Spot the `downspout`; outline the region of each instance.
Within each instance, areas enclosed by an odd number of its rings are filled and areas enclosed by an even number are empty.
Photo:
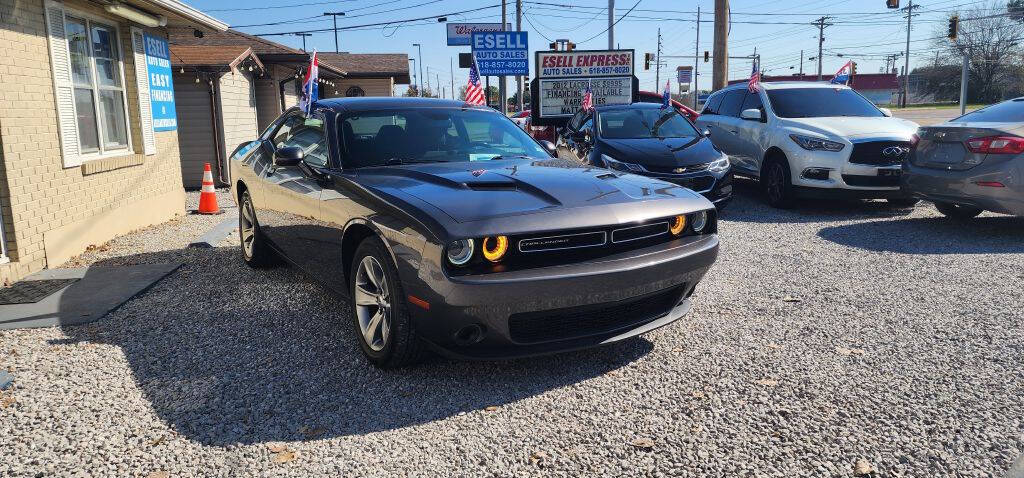
[[[224,173],[222,165],[223,157],[223,140],[220,126],[222,118],[220,104],[220,79],[221,75],[218,75],[215,80],[210,79],[211,113],[211,123],[215,147],[215,159],[217,172],[216,173],[221,184],[230,184],[224,177]]]

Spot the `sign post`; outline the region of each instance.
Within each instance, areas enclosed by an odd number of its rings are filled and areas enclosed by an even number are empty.
[[[149,76],[149,84],[151,108],[154,131],[171,131],[177,129],[177,120],[168,42],[162,38],[150,35],[146,33],[144,37],[146,62]]]
[[[576,50],[572,51],[537,51],[535,62],[536,77],[531,81],[531,123],[540,126],[560,126],[580,110],[585,88],[590,87],[594,106],[634,103],[639,82],[634,74],[634,50]]]

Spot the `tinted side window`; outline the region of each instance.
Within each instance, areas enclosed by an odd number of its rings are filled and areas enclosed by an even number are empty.
[[[721,105],[717,114],[729,116],[738,117],[740,112],[740,108],[745,98],[746,90],[738,89],[726,92]]]
[[[762,110],[762,104],[759,93],[748,93],[745,98],[743,103],[740,109],[741,112],[747,109],[755,109]]]
[[[288,138],[276,147],[300,147],[304,152],[304,162],[315,166],[325,167],[328,161],[327,142],[322,120],[315,118],[300,118],[301,123],[294,124],[288,133]],[[275,137],[275,141],[280,137],[280,133]]]
[[[280,148],[282,143],[288,140],[291,134],[292,129],[303,124],[304,120],[303,116],[297,114],[293,114],[285,119],[278,130],[273,134],[272,143],[275,148]]]
[[[1024,121],[1024,100],[1019,99],[1015,99],[987,107],[967,114],[956,119],[966,121],[1000,122],[1019,122]]]
[[[723,98],[725,93],[716,93],[709,97],[707,102],[701,114],[718,114],[719,109]]]

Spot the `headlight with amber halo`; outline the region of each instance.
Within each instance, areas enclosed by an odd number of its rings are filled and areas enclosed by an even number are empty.
[[[683,215],[679,215],[674,217],[670,224],[670,231],[673,235],[678,236],[684,232],[686,224],[686,217]]]
[[[485,237],[482,242],[482,255],[488,260],[492,262],[499,262],[505,255],[508,249],[508,237],[500,234],[499,236],[489,237]]]

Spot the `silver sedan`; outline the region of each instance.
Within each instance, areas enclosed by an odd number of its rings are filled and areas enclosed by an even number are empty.
[[[955,218],[971,218],[985,211],[1024,216],[1024,97],[996,104],[967,114],[942,124],[920,128],[911,154],[902,166],[902,188],[912,196],[934,202],[938,210],[947,216]]]

